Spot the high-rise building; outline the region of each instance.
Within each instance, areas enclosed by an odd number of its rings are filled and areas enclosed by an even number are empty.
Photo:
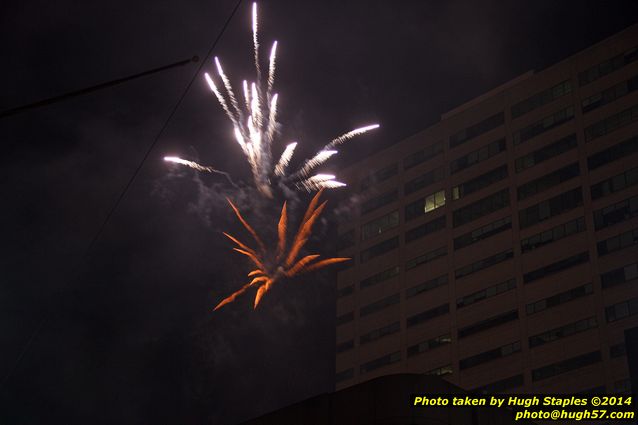
[[[355,259],[338,273],[336,348],[336,389],[341,389],[379,376],[396,373],[424,373],[437,375],[465,389],[495,392],[629,392],[630,382],[624,344],[624,330],[638,325],[638,24],[538,73],[529,72],[443,115],[440,121],[428,129],[360,161],[340,173],[349,186],[349,195],[361,198],[350,217],[339,225],[339,254]]]

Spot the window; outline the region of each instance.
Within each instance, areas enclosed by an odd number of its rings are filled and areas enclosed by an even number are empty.
[[[496,221],[495,221],[470,232],[461,235],[454,239],[454,249],[456,250],[461,249],[509,229],[512,227],[511,220],[509,216]]]
[[[363,374],[380,368],[400,361],[401,359],[401,355],[400,351],[398,351],[365,363],[360,366],[360,373]]]
[[[595,211],[593,212],[594,220],[595,230],[599,230],[630,219],[638,215],[638,195]]]
[[[504,124],[504,115],[503,111],[498,113],[451,136],[450,135],[449,143],[451,149],[462,144],[476,137]]]
[[[407,182],[404,187],[404,194],[407,195],[444,179],[445,177],[445,170],[442,166],[440,168],[430,171],[415,178]]]
[[[494,394],[499,393],[515,388],[523,386],[524,382],[524,378],[523,374],[519,374],[514,376],[499,380],[487,385],[473,389],[474,390],[469,391],[473,393],[486,394]]]
[[[398,199],[398,191],[395,189],[370,199],[366,201],[361,204],[361,213],[366,214],[384,206],[393,202]]]
[[[632,280],[638,279],[638,263],[633,263],[601,274],[601,281],[603,289],[607,289],[613,286],[624,283],[634,281]]]
[[[529,344],[530,348],[536,347],[542,345],[582,332],[598,327],[597,321],[595,315],[587,318],[564,325],[533,336],[529,337]]]
[[[437,231],[445,228],[446,224],[446,216],[442,216],[438,218],[411,229],[405,233],[405,242],[409,243],[420,238]]]
[[[520,229],[526,228],[583,205],[581,188],[576,188],[529,207],[519,212]]]
[[[443,256],[447,255],[447,250],[445,246],[428,252],[417,257],[411,259],[407,261],[405,266],[405,270],[409,270],[432,261]]]
[[[336,347],[336,353],[341,353],[349,350],[353,348],[354,346],[354,340],[350,340],[342,343],[337,344]]]
[[[433,279],[430,279],[426,281],[407,289],[406,290],[406,298],[410,298],[444,285],[448,284],[448,278],[447,274],[445,274]]]
[[[619,55],[598,64],[580,73],[579,74],[579,83],[581,87],[604,76],[621,68],[626,65],[635,61],[638,57],[638,48],[634,47]]]
[[[610,306],[605,308],[605,312],[607,323],[612,322],[626,318],[638,314],[638,297],[636,297]]]
[[[335,378],[335,382],[341,382],[350,379],[352,379],[354,375],[354,370],[353,368],[349,368],[349,369],[336,373]]]
[[[443,143],[444,142],[440,141],[414,153],[408,156],[404,160],[404,169],[406,170],[437,156],[443,152]]]
[[[489,350],[476,355],[459,360],[459,369],[462,370],[477,366],[492,361],[515,354],[521,351],[521,345],[520,341],[516,341],[516,342],[499,347],[495,349]]]
[[[477,150],[471,152],[464,156],[458,158],[450,163],[450,168],[451,174],[454,174],[492,157],[506,150],[506,143],[505,139],[499,139]]]
[[[353,312],[349,312],[336,317],[336,324],[337,326],[345,324],[350,322],[354,320],[354,314]]]
[[[574,357],[558,362],[539,368],[532,370],[532,381],[537,381],[549,378],[558,375],[570,372],[599,362],[602,360],[601,351],[594,351],[592,352]]]
[[[512,249],[496,254],[455,270],[455,278],[458,279],[462,278],[490,267],[513,258],[514,255]]]
[[[386,240],[371,247],[365,250],[361,251],[360,257],[361,259],[361,263],[365,263],[371,259],[379,256],[398,248],[399,244],[399,237],[397,236],[390,239]]]
[[[588,157],[588,166],[589,170],[593,170],[597,168],[622,158],[629,156],[638,151],[638,136],[633,137],[597,153]]]
[[[457,200],[472,193],[476,192],[508,177],[507,165],[503,165],[483,174],[452,188],[452,199]]]
[[[552,296],[526,305],[526,312],[528,316],[560,305],[583,297],[593,293],[593,285],[589,283]]]
[[[405,207],[405,220],[408,221],[428,213],[445,205],[445,190],[441,190],[426,197],[420,199],[410,204]]]
[[[468,205],[453,212],[453,228],[470,222],[484,216],[510,205],[509,193],[509,189],[505,189],[488,196],[480,200]]]
[[[361,306],[359,317],[363,317],[377,312],[391,306],[399,303],[400,298],[398,293],[377,301],[362,307]]]
[[[451,334],[447,333],[438,337],[427,340],[422,342],[415,345],[409,346],[407,349],[407,357],[411,357],[434,349],[451,343]]]
[[[449,365],[442,366],[431,370],[424,373],[426,375],[443,376],[448,375],[453,373],[453,371],[452,366],[448,364]]]
[[[495,296],[506,292],[512,290],[516,288],[516,280],[517,279],[513,278],[506,281],[488,287],[484,289],[462,297],[457,299],[457,309],[463,308],[478,302]]]
[[[594,200],[622,190],[635,185],[638,183],[638,167],[632,169],[600,182],[591,186],[591,192],[592,200]]]
[[[361,281],[360,282],[360,289],[364,289],[390,279],[400,274],[400,266],[395,266],[390,268],[369,277]]]
[[[518,131],[513,134],[513,140],[514,146],[525,142],[543,133],[561,125],[566,122],[571,121],[574,117],[574,109],[572,105],[567,107],[547,116],[540,120]]]
[[[534,95],[512,106],[511,110],[512,118],[517,118],[531,111],[551,102],[556,99],[561,97],[571,92],[572,90],[571,81],[566,80],[548,89]]]
[[[449,313],[449,305],[447,303],[436,307],[422,312],[407,318],[406,322],[407,328],[418,325],[435,318]]]
[[[597,243],[598,256],[603,256],[620,250],[634,245],[638,244],[638,228],[623,233],[607,239]]]
[[[353,294],[354,290],[354,286],[353,285],[349,285],[347,286],[342,288],[337,291],[337,298],[342,298]]]
[[[392,212],[377,219],[371,221],[363,225],[361,231],[361,240],[363,241],[372,237],[377,236],[381,234],[386,231],[398,226],[399,222],[399,214],[397,210]]]
[[[515,169],[517,173],[532,167],[577,147],[577,139],[575,134],[570,134],[570,135],[548,145],[516,159],[515,162]]]
[[[614,86],[587,98],[582,101],[582,110],[584,114],[597,108],[610,103],[638,89],[638,75],[627,80],[615,85]]]
[[[394,176],[398,173],[398,164],[395,163],[389,166],[379,170],[373,173],[362,179],[360,184],[361,190],[366,190],[375,183],[379,183],[388,179]]]
[[[363,345],[369,343],[400,331],[400,322],[395,322],[390,324],[361,335],[359,341],[360,345]]]
[[[586,229],[585,221],[584,217],[577,218],[579,219],[572,220],[540,233],[534,235],[527,238],[521,239],[521,251],[524,253],[534,250],[562,239],[581,232]]]
[[[611,358],[615,358],[619,357],[626,356],[626,347],[625,343],[619,343],[611,346],[610,347],[610,356]]]
[[[588,142],[624,127],[638,120],[638,104],[632,107],[610,116],[591,125],[585,128],[585,141]]]
[[[550,276],[581,264],[589,262],[589,253],[587,251],[568,257],[532,271],[523,275],[523,280],[525,284]]]
[[[491,317],[480,321],[468,326],[465,326],[458,329],[458,338],[462,338],[496,327],[512,321],[518,320],[518,311],[515,309]]]
[[[522,185],[517,188],[517,195],[519,201],[547,190],[573,178],[580,175],[579,164],[576,162],[574,163],[559,169]]]
[[[354,229],[352,229],[340,235],[339,234],[337,245],[337,250],[341,251],[353,246],[354,246],[355,242],[355,236]]]

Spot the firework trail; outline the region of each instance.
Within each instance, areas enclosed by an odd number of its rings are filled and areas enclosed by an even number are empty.
[[[350,260],[350,258],[330,258],[317,261],[320,256],[316,253],[298,259],[300,251],[305,245],[312,232],[312,228],[326,205],[326,200],[319,205],[319,199],[323,190],[322,187],[316,194],[310,203],[297,232],[290,246],[290,250],[286,254],[288,221],[287,214],[287,207],[285,201],[282,208],[277,228],[278,232],[278,242],[275,252],[268,252],[259,236],[243,217],[237,207],[228,198],[228,202],[243,226],[250,234],[259,247],[255,250],[228,233],[223,234],[236,245],[235,251],[249,258],[256,268],[246,275],[251,280],[235,292],[218,303],[214,311],[231,302],[252,287],[257,287],[253,308],[257,307],[262,298],[274,284],[285,278],[290,278],[334,264]]]
[[[335,180],[334,176],[330,179],[323,177],[313,179],[308,177],[312,170],[323,163],[336,153],[332,148],[349,140],[379,127],[378,124],[367,125],[347,132],[332,140],[312,158],[304,162],[298,170],[290,173],[286,171],[292,157],[296,143],[287,145],[277,164],[273,164],[272,146],[275,141],[278,127],[277,118],[278,94],[273,93],[275,78],[276,64],[277,40],[273,43],[269,58],[267,79],[263,82],[260,61],[257,4],[253,2],[252,13],[252,41],[256,81],[248,83],[245,79],[242,84],[243,98],[241,105],[235,94],[228,76],[224,71],[218,57],[214,58],[215,67],[222,84],[218,87],[215,83],[213,77],[206,72],[205,79],[220,105],[232,124],[234,136],[249,164],[255,186],[261,194],[269,198],[273,197],[273,187],[279,186],[312,192],[324,188],[334,188],[346,185]],[[192,161],[184,160],[178,157],[172,157],[171,162],[191,167],[199,171],[210,172],[221,172],[211,167],[193,166]],[[220,92],[220,86],[225,90]]]

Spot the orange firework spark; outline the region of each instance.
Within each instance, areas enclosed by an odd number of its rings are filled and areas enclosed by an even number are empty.
[[[319,199],[323,191],[322,188],[311,201],[290,247],[290,251],[286,254],[286,239],[288,219],[286,203],[284,202],[277,228],[278,232],[278,242],[275,254],[267,252],[264,244],[256,232],[242,216],[239,210],[230,199],[227,199],[235,214],[244,227],[251,235],[258,246],[259,250],[251,248],[228,233],[222,233],[236,245],[233,250],[247,256],[257,268],[247,274],[251,281],[223,300],[213,310],[219,309],[224,305],[234,301],[237,297],[253,286],[258,287],[254,302],[255,309],[262,298],[276,282],[283,278],[289,278],[334,264],[349,260],[351,258],[331,258],[319,260],[319,254],[311,254],[297,260],[299,253],[305,245],[312,232],[312,227],[325,207],[326,202],[319,204]]]

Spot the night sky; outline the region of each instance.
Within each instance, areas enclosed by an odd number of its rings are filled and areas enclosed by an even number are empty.
[[[333,389],[334,368],[335,270],[331,269],[276,286],[254,312],[249,295],[213,314],[214,305],[244,282],[248,264],[231,251],[220,230],[238,228],[223,201],[222,179],[168,167],[161,158],[174,153],[231,171],[236,179],[250,183],[247,165],[231,135],[231,127],[200,74],[197,78],[131,187],[88,254],[86,249],[199,66],[192,64],[67,101],[0,119],[1,160],[0,351],[0,423],[5,424],[231,424]],[[362,124],[380,121],[383,130],[354,140],[340,149],[340,157],[322,170],[335,172],[357,159],[428,127],[443,113],[531,69],[542,69],[636,22],[637,1],[550,1],[365,1],[260,1],[262,56],[266,59],[272,40],[279,40],[277,87],[283,136],[276,153],[291,139],[301,141],[296,158],[308,157],[333,137]],[[192,57],[205,55],[237,1],[77,1],[4,3],[0,19],[1,82],[0,109],[13,107]],[[235,85],[252,75],[250,2],[244,1],[215,49]],[[311,244],[326,255],[334,254],[332,227],[324,220]],[[266,211],[254,210],[250,214],[260,227],[268,223]]]

